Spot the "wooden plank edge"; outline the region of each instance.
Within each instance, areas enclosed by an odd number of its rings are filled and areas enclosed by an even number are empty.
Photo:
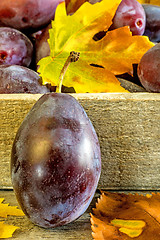
[[[93,100],[91,99],[104,100],[135,100],[139,101],[144,100],[160,100],[160,94],[158,93],[150,93],[143,92],[139,93],[83,93],[69,94],[71,95],[77,99],[86,99]],[[0,94],[0,101],[3,100],[19,100],[37,100],[43,95],[41,94]]]

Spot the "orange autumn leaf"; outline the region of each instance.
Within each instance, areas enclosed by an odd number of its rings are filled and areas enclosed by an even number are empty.
[[[70,65],[65,75],[63,85],[67,87],[73,87],[77,93],[90,92],[88,93],[99,92],[127,92],[120,84],[119,80],[114,76],[127,72],[131,73],[133,68],[133,64],[138,64],[141,58],[146,51],[155,45],[149,41],[148,37],[142,36],[132,36],[129,27],[125,27],[113,30],[114,31],[107,31],[111,25],[113,17],[121,0],[116,0],[112,1],[108,0],[103,0],[93,5],[87,2],[86,2],[72,15],[67,15],[64,3],[59,4],[56,10],[55,19],[52,23],[52,27],[49,31],[50,36],[48,41],[50,46],[50,56],[41,59],[38,64],[40,66],[38,70],[42,78],[43,84],[49,83],[53,86],[59,86],[59,77],[62,69],[71,51],[75,51],[80,53],[80,57],[79,61]],[[97,41],[93,40],[96,33],[106,31],[107,33],[101,40]]]
[[[9,206],[9,204],[3,204],[4,198],[0,198],[0,217],[7,218],[8,215],[19,216],[24,216],[24,214],[21,210],[14,206]],[[4,222],[0,222],[0,238],[8,238],[12,237],[12,235],[15,231],[15,230],[19,228],[20,227],[18,227],[11,225],[5,224]]]
[[[91,227],[93,232],[92,235],[95,240],[129,240],[133,239],[138,240],[160,240],[160,193],[149,195],[148,193],[146,196],[142,195],[135,194],[111,193],[103,191],[101,196],[98,200],[98,202],[95,209],[93,209],[93,214],[91,214]]]
[[[103,66],[108,70],[116,75],[122,74],[126,72],[131,73],[133,68],[131,64],[138,63],[143,55],[150,47],[154,46],[154,44],[149,41],[148,37],[142,36],[132,36],[132,34],[130,31],[128,26],[123,26],[125,27],[120,28],[110,31],[108,31],[105,37],[101,40],[94,43],[92,42],[90,45],[93,52],[93,50],[97,51],[97,56],[99,60],[98,63]],[[95,65],[96,63],[94,57],[92,61]]]

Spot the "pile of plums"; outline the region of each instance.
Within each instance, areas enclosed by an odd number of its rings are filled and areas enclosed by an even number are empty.
[[[40,59],[49,55],[50,51],[47,40],[49,37],[49,30],[51,27],[51,20],[54,20],[54,16],[57,5],[64,0],[33,0],[35,1],[27,0],[1,0],[0,3],[0,93],[41,93],[55,91],[55,87],[50,85],[42,86],[41,79],[37,74],[38,66],[37,64]],[[141,5],[137,0],[122,0],[113,19],[113,23],[109,30],[113,30],[123,26],[128,25],[133,35],[147,35],[151,41],[158,43],[160,40],[160,6],[155,6],[148,4]],[[156,92],[160,92],[159,83],[155,84],[151,87],[152,83],[149,83],[147,89],[142,78],[142,73],[140,73],[139,79],[141,84],[145,87],[147,91]],[[153,69],[153,74],[159,77],[159,71],[155,70],[157,56],[154,61],[150,64],[150,68]],[[159,55],[159,45],[157,45],[156,55]],[[98,0],[90,0],[91,4],[93,4]],[[66,3],[66,9],[70,1],[67,0]],[[145,79],[145,82],[150,82],[150,79]],[[143,69],[142,62],[140,68]],[[14,68],[10,66],[14,64]]]

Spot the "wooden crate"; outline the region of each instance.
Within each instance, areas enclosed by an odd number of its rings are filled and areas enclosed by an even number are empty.
[[[101,94],[72,94],[82,105],[93,123],[100,141],[102,157],[102,172],[98,188],[114,190],[160,190],[160,125],[160,94],[150,93],[103,93]],[[10,156],[12,144],[17,130],[26,114],[27,114],[33,105],[39,98],[40,94],[33,95],[29,94],[0,94],[0,150],[0,189],[11,189],[12,187],[10,176]]]

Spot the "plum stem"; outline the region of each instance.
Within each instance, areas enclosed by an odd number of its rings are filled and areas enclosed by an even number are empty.
[[[78,52],[72,51],[67,59],[60,73],[59,79],[59,83],[56,88],[56,92],[61,93],[63,81],[65,74],[70,64],[70,63],[75,62],[79,60],[80,53]]]

